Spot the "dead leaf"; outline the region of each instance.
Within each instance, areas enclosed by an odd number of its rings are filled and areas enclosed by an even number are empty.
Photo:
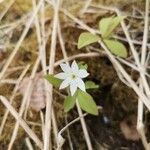
[[[136,128],[137,118],[135,115],[130,115],[130,116],[124,119],[120,124],[120,128],[124,136],[127,140],[131,140],[136,141],[140,139],[140,136]]]
[[[46,104],[45,97],[46,99],[44,84],[44,80],[43,75],[40,71],[40,73],[38,73],[35,75],[35,79],[34,77],[32,84],[33,82],[33,88],[30,100],[30,107],[34,110],[38,112],[39,111],[44,108],[45,108]],[[25,93],[25,91],[29,82],[30,78],[29,80],[29,77],[25,77],[27,78],[24,78],[20,86],[20,92],[23,96]]]

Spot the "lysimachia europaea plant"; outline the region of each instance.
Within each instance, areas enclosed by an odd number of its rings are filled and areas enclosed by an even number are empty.
[[[94,89],[100,87],[91,81],[88,81],[84,82],[83,79],[85,79],[89,74],[87,71],[87,65],[82,63],[82,62],[78,64],[74,60],[71,65],[71,67],[68,62],[60,64],[60,68],[64,71],[55,75],[46,75],[45,77],[50,83],[56,87],[59,87],[60,90],[66,88],[68,93],[68,97],[67,95],[64,102],[64,108],[65,112],[67,112],[73,108],[75,105],[77,100],[79,104],[80,108],[87,112],[94,115],[98,115],[98,110],[97,106],[92,97],[87,91],[89,89]]]
[[[114,55],[125,58],[127,57],[127,50],[125,46],[120,42],[112,37],[112,34],[113,32],[120,23],[125,17],[123,16],[118,16],[116,17],[110,17],[101,19],[99,23],[99,30],[101,34],[102,35],[99,35],[93,34],[89,32],[85,32],[81,34],[78,40],[78,47],[79,49],[90,44],[100,41],[103,41],[107,47]]]

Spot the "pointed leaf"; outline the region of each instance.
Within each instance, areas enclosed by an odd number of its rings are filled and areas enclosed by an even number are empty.
[[[113,18],[111,17],[107,18],[104,18],[100,20],[99,25],[99,29],[103,38],[106,37],[107,37],[108,34],[110,34],[110,30],[108,33],[108,30],[110,27],[112,23]]]
[[[62,82],[62,80],[55,77],[53,76],[55,75],[50,74],[48,75],[46,75],[43,77],[53,85],[57,87],[59,87]]]
[[[80,90],[78,90],[78,94],[77,97],[80,107],[85,111],[89,113],[94,115],[98,115],[98,110],[97,106],[95,102],[91,96],[92,95],[90,95],[87,93]]]
[[[79,69],[83,69],[87,70],[88,66],[84,61],[82,61],[78,63],[78,65]]]
[[[121,57],[126,58],[127,56],[127,50],[125,46],[120,42],[115,40],[104,40],[104,42],[111,52],[116,55]]]
[[[76,101],[76,96],[67,96],[64,102],[64,111],[67,112],[71,110],[74,106]]]
[[[99,29],[101,33],[103,38],[105,38],[109,36],[110,36],[110,35],[112,32],[119,24],[125,17],[123,16],[118,16],[116,17],[110,17],[101,19],[99,23]]]
[[[86,89],[95,89],[99,88],[99,85],[97,85],[92,81],[86,81],[85,84]]]
[[[78,49],[79,49],[92,43],[94,43],[100,40],[100,37],[98,35],[94,35],[94,34],[87,32],[82,33],[79,37],[78,42]]]

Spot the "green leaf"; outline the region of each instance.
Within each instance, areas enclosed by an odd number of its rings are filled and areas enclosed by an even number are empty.
[[[95,89],[99,88],[99,85],[97,85],[92,81],[86,81],[85,84],[86,89]]]
[[[125,17],[123,16],[119,16],[115,17],[110,17],[101,19],[99,23],[99,29],[101,33],[103,38],[107,38],[112,32],[119,24]]]
[[[110,34],[110,30],[108,33],[108,28],[109,30],[110,26],[112,23],[113,18],[111,17],[107,18],[104,18],[100,20],[99,25],[99,29],[103,38],[108,36]]]
[[[67,96],[64,102],[64,111],[67,112],[71,110],[74,106],[76,101],[76,96]]]
[[[57,87],[59,87],[62,82],[62,80],[55,77],[53,76],[55,75],[50,74],[48,75],[46,75],[43,77],[53,85]]]
[[[82,61],[78,63],[78,65],[79,69],[83,69],[87,70],[88,66],[85,62]]]
[[[127,56],[127,50],[125,46],[120,42],[115,40],[104,40],[104,42],[111,52],[116,55],[121,57],[126,58]]]
[[[85,111],[89,113],[94,115],[98,115],[98,110],[97,106],[95,102],[91,96],[92,95],[90,95],[87,93],[80,90],[78,90],[78,94],[77,97],[80,107]]]
[[[79,49],[92,43],[94,43],[100,40],[100,37],[98,35],[94,35],[94,34],[87,32],[83,32],[85,33],[81,33],[78,40],[78,49]]]

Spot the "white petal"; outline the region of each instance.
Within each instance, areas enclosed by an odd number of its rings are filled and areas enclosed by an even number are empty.
[[[82,78],[86,78],[89,74],[85,69],[81,69],[79,70],[77,76],[78,74],[78,77]]]
[[[76,73],[77,73],[79,69],[77,64],[76,61],[73,61],[72,65],[71,66],[72,71]]]
[[[63,72],[61,73],[59,73],[54,76],[55,77],[61,79],[66,79],[68,76],[69,75]]]
[[[60,64],[61,69],[65,72],[67,73],[71,72],[71,69],[68,63],[64,63]]]
[[[76,80],[77,85],[82,91],[86,91],[85,88],[85,84],[82,79],[78,78]]]
[[[63,89],[67,87],[67,85],[68,87],[71,81],[71,79],[70,78],[66,78],[61,84],[59,89]]]
[[[74,95],[77,89],[77,85],[75,84],[71,84],[70,86],[70,90],[72,97]]]

